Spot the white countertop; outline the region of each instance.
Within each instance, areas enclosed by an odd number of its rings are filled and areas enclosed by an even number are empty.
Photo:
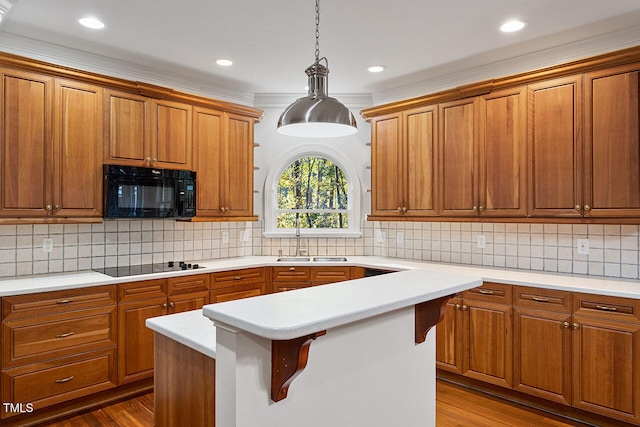
[[[640,299],[640,281],[633,280],[538,272],[527,270],[515,270],[430,262],[426,262],[389,258],[362,256],[347,256],[348,261],[327,263],[311,262],[297,262],[293,265],[305,266],[312,265],[326,266],[335,265],[347,265],[394,270],[423,269],[439,272],[460,274],[480,277],[485,281],[571,291]],[[205,268],[191,270],[114,278],[97,272],[87,271],[7,278],[0,280],[0,297],[5,296],[121,283],[237,269],[266,266],[291,265],[277,261],[275,256],[254,256],[223,259],[195,261]]]
[[[389,275],[377,276],[286,292],[203,306],[202,312],[217,325],[221,323],[271,340],[287,340],[358,321],[367,318],[449,295],[481,285],[481,278],[416,269]]]
[[[210,357],[215,359],[216,353],[216,329],[212,321],[203,315],[202,310],[194,310],[185,312],[147,319],[145,323],[148,328]]]

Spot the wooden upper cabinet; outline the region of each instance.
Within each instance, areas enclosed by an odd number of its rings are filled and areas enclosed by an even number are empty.
[[[478,210],[478,181],[477,177],[478,159],[478,135],[479,103],[478,98],[469,98],[440,104],[439,109],[440,119],[439,148],[440,160],[439,164],[440,168],[439,192],[443,216],[464,216],[475,215]]]
[[[105,151],[104,162],[112,164],[147,167],[190,170],[192,166],[192,109],[190,105],[171,101],[157,100],[134,94],[109,89],[105,89]]]
[[[239,217],[253,217],[253,189],[254,167],[254,137],[253,133],[254,123],[252,118],[233,114],[226,114],[225,138],[223,138],[223,153],[220,171],[220,179],[225,199],[225,215]]]
[[[55,107],[53,160],[54,182],[53,189],[54,215],[66,217],[102,217],[102,154],[103,148],[102,87],[66,80],[57,79],[55,87]]]
[[[155,167],[190,170],[192,163],[192,109],[190,105],[171,101],[159,100],[152,100],[151,143],[148,152],[151,159],[151,165]]]
[[[527,117],[526,88],[519,87],[513,89],[496,92],[480,97],[479,144],[478,181],[479,185],[478,204],[479,215],[498,216],[526,216],[526,123]]]
[[[145,97],[109,89],[105,89],[104,93],[105,133],[105,163],[136,166],[146,166],[150,164],[151,157],[146,153],[150,138],[151,99]],[[146,161],[149,156],[149,162]]]
[[[51,159],[52,155],[51,138],[51,126],[53,111],[53,79],[47,76],[31,73],[9,70],[2,70],[2,185],[1,183],[2,195],[0,215],[4,217],[47,216],[46,206],[52,203],[51,184],[52,174]]]
[[[194,164],[197,182],[197,217],[244,218],[253,218],[253,131],[254,123],[252,118],[220,112],[216,110],[194,107],[193,120],[194,150]]]
[[[2,163],[2,205],[0,215],[4,217],[100,217],[102,212],[101,194],[102,130],[102,91],[100,87],[62,79],[55,79],[37,74],[6,70],[2,75],[3,108]]]
[[[372,215],[389,216],[432,216],[436,214],[436,198],[437,124],[437,106],[430,106],[397,114],[377,118],[372,121]]]
[[[640,215],[640,110],[639,106],[640,92],[640,63],[585,74],[585,175],[584,208],[585,216],[612,216],[623,217]]]
[[[528,90],[529,106],[528,140],[529,176],[529,216],[569,216],[578,217],[582,215],[582,183],[583,175],[581,122],[582,112],[582,76],[573,76],[530,85]]]
[[[372,215],[401,215],[401,208],[404,202],[403,197],[403,188],[401,176],[402,172],[402,124],[401,113],[385,116],[377,117],[371,121],[372,135],[372,162],[371,166],[372,182]]]

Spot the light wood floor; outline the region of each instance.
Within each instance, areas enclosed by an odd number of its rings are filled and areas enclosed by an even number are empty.
[[[584,427],[585,424],[564,420],[518,405],[439,381],[437,385],[437,427],[540,427],[544,426],[557,427]],[[72,417],[68,419],[47,425],[47,427],[153,427],[153,394],[149,393],[144,395]]]

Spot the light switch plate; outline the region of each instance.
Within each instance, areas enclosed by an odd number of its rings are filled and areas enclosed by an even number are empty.
[[[404,232],[402,231],[398,231],[396,234],[396,243],[401,246],[403,245],[404,241]]]
[[[478,235],[477,238],[477,248],[483,249],[486,248],[486,236],[484,235]]]
[[[43,244],[42,249],[43,247],[43,252],[48,253],[53,252],[54,243],[52,238],[44,238],[43,240]]]
[[[229,243],[229,232],[227,231],[223,231],[222,234],[222,243]]]
[[[381,230],[376,230],[376,242],[379,243],[384,243],[386,239],[386,233]]]
[[[589,253],[589,240],[587,239],[577,239],[577,250],[578,254],[588,255]]]

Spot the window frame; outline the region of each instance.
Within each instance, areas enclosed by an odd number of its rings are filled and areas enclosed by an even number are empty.
[[[278,208],[277,195],[278,184],[283,172],[297,159],[311,156],[322,157],[331,161],[341,169],[346,179],[348,188],[347,201],[348,227],[340,229],[318,228],[320,229],[301,228],[300,233],[302,237],[361,237],[360,218],[362,198],[361,184],[355,168],[347,156],[332,147],[320,145],[307,144],[298,146],[284,153],[275,161],[266,178],[264,196],[264,209],[265,229],[263,236],[269,238],[289,238],[295,236],[295,228],[277,229],[277,212]]]

